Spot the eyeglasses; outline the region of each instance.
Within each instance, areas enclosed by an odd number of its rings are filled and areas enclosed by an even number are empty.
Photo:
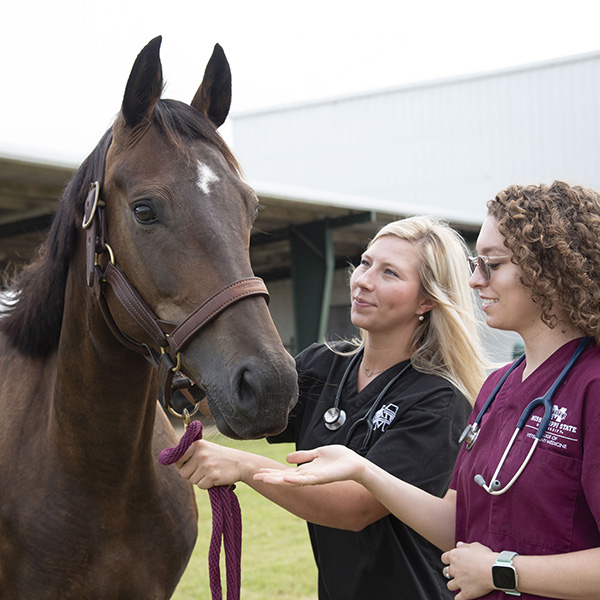
[[[468,257],[467,259],[469,267],[471,274],[474,274],[477,267],[479,267],[486,281],[489,281],[491,276],[490,265],[490,261],[498,260],[506,258],[509,258],[509,255],[495,256],[487,256],[479,255],[475,257]]]

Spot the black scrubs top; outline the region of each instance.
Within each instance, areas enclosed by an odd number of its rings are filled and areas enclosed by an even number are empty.
[[[296,357],[300,395],[285,431],[269,440],[273,442],[295,442],[297,449],[308,449],[331,444],[343,444],[357,451],[385,470],[406,481],[440,497],[446,493],[458,450],[458,439],[472,409],[464,396],[447,379],[418,372],[406,361],[394,366],[372,380],[360,393],[357,389],[357,364],[348,376],[341,395],[340,406],[347,414],[347,421],[339,430],[331,431],[324,426],[323,413],[333,406],[339,384],[352,358],[338,355],[325,346],[314,344]],[[390,514],[358,532],[346,531],[308,523],[312,547],[319,572],[319,600],[434,600],[453,597],[442,574],[441,551],[394,517]],[[381,400],[371,420],[372,428],[370,440],[365,444],[368,428],[365,422],[358,426],[349,440],[347,436],[354,423],[365,416],[386,384],[408,366]],[[347,350],[351,347],[340,343],[338,350]]]

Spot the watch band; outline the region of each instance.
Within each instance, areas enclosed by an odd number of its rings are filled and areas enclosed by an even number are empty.
[[[499,563],[507,565],[513,566],[513,560],[515,556],[519,556],[517,552],[507,551],[503,551],[499,553],[495,563]]]
[[[498,556],[495,563],[492,568],[492,573],[495,586],[506,594],[513,596],[520,596],[521,594],[517,589],[518,581],[516,569],[513,564],[513,558],[519,554],[511,551],[502,551]],[[510,583],[507,585],[508,580]]]

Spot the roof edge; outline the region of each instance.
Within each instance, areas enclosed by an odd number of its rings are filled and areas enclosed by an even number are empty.
[[[304,188],[255,180],[248,182],[260,198],[268,198],[306,203],[315,205],[332,206],[350,210],[373,211],[392,215],[396,218],[400,216],[406,216],[425,215],[438,217],[453,224],[469,227],[480,227],[484,217],[450,209],[378,198],[345,194],[309,188]]]

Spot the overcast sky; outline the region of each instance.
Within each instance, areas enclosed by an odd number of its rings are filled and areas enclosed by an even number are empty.
[[[2,12],[1,58],[3,78],[0,117],[0,154],[27,156],[70,164],[79,163],[91,151],[118,111],[129,72],[138,52],[152,37],[163,35],[161,55],[167,86],[165,96],[190,102],[198,86],[215,42],[222,44],[231,66],[233,78],[232,113],[435,79],[482,72],[600,50],[600,2],[596,0],[361,0],[304,0],[298,3],[285,0],[100,0],[21,0],[5,3]],[[233,141],[226,123],[223,132],[227,140]]]

